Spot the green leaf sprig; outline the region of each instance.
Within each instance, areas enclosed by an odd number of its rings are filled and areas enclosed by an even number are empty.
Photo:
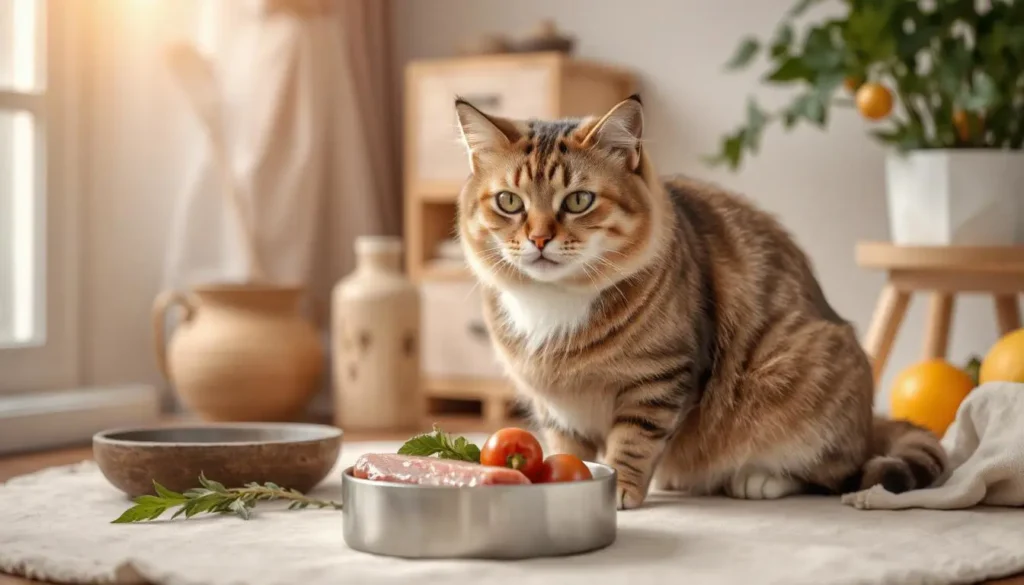
[[[480,463],[480,449],[463,437],[453,438],[434,425],[432,432],[415,436],[403,444],[398,450],[398,454],[414,456],[431,456],[436,454],[441,459],[459,460]]]
[[[171,519],[184,515],[186,519],[202,513],[232,514],[247,520],[252,517],[252,509],[258,501],[290,500],[289,510],[304,509],[309,507],[341,509],[341,503],[310,498],[293,489],[287,489],[269,481],[263,484],[249,483],[241,488],[227,488],[219,482],[207,479],[201,472],[199,479],[201,488],[195,488],[179,494],[153,481],[157,495],[143,495],[134,499],[134,505],[111,523],[131,523],[155,520],[171,509],[178,508]]]

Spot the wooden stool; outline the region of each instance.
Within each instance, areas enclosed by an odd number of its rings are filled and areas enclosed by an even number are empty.
[[[923,351],[923,358],[946,358],[955,295],[959,293],[984,293],[993,295],[998,328],[1001,335],[1021,327],[1021,315],[1018,297],[1024,290],[1024,246],[994,247],[915,247],[899,246],[888,243],[864,242],[856,246],[856,263],[863,268],[883,270],[887,272],[888,281],[881,293],[864,342],[864,348],[873,361],[876,390],[894,341],[908,307],[912,292],[931,292]]]

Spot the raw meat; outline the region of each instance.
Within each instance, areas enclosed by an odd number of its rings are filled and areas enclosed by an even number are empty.
[[[366,454],[359,458],[353,470],[353,475],[359,478],[380,481],[436,486],[467,487],[484,485],[519,484],[530,484],[528,478],[518,470],[493,466],[485,466],[475,463],[463,461],[438,459],[433,457],[410,456],[394,454]]]

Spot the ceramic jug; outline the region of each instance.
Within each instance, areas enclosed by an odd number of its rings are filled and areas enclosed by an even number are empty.
[[[176,291],[165,292],[156,299],[153,310],[157,362],[165,378],[172,383],[184,406],[208,421],[284,421],[299,419],[322,379],[324,351],[316,330],[301,314],[302,288],[239,284],[198,287],[187,294]],[[165,346],[165,312],[176,305],[184,309],[182,320]]]
[[[357,267],[335,286],[332,296],[332,342],[335,424],[345,429],[391,430],[419,428],[423,411],[420,393],[420,296],[418,288],[400,270],[402,241],[396,237],[374,236],[357,238],[355,245]]]

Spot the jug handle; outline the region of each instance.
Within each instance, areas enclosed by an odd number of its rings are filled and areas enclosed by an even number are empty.
[[[165,321],[167,311],[174,306],[181,306],[184,310],[183,323],[191,320],[195,312],[195,307],[183,293],[174,290],[161,292],[154,301],[152,314],[154,333],[154,339],[155,355],[160,372],[167,381],[171,382],[171,376],[167,360]]]

